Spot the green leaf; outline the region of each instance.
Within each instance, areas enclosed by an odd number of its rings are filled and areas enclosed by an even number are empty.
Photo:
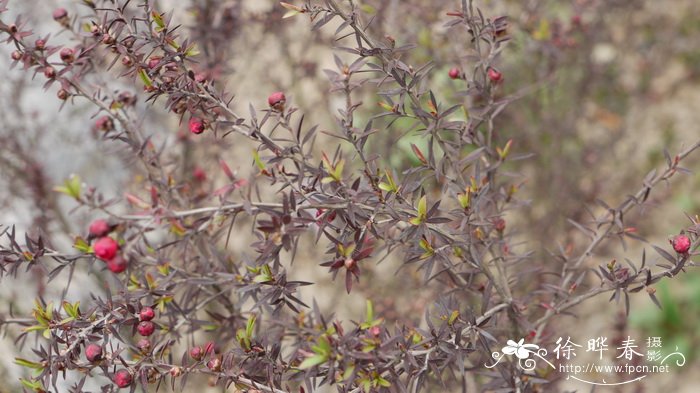
[[[338,181],[340,181],[342,177],[342,173],[344,168],[345,162],[342,158],[336,165],[335,168],[333,176]]]
[[[384,191],[388,192],[392,192],[394,191],[392,187],[388,184],[383,182],[380,182],[378,185],[379,188]]]
[[[413,225],[419,225],[424,221],[419,217],[416,217],[409,219],[409,223],[411,223]]]
[[[259,154],[257,150],[253,150],[253,157],[256,164],[260,171],[261,171],[265,170],[265,166],[263,162],[261,160]]]
[[[367,344],[362,348],[362,352],[365,353],[369,353],[375,350],[376,349],[376,345],[372,344]]]
[[[145,86],[150,87],[152,86],[152,81],[145,70],[142,68],[140,69],[139,69],[138,73],[141,80],[143,82]]]
[[[315,353],[324,355],[327,357],[329,356],[332,350],[330,343],[328,339],[325,335],[323,335],[319,337],[319,338],[316,345],[315,344],[312,348]]]
[[[21,378],[20,381],[21,384],[29,389],[31,389],[35,391],[41,391],[43,387],[40,381],[37,380],[31,381]]]
[[[244,350],[250,350],[251,346],[251,342],[246,335],[246,332],[242,329],[238,329],[236,336],[237,339],[239,343]]]
[[[453,310],[448,320],[448,324],[451,325],[452,325],[459,316],[460,314],[458,310]]]
[[[20,366],[34,369],[39,370],[43,370],[44,367],[39,363],[30,361],[22,358],[15,358],[14,363],[20,365]]]
[[[398,187],[395,182],[392,173],[388,170],[385,171],[387,182],[389,183],[382,182],[378,185],[380,189],[381,189],[387,192],[392,192],[397,193],[398,191]]]
[[[338,244],[338,254],[344,257],[350,257],[356,248],[356,245],[353,243],[347,246],[347,247],[342,244]]]
[[[53,190],[57,192],[63,193],[76,199],[80,199],[82,184],[80,177],[76,175],[72,175],[64,182],[63,186],[56,186]]]
[[[467,209],[470,205],[471,201],[471,193],[468,189],[465,193],[461,193],[457,195],[460,205],[463,209]]]
[[[390,387],[391,385],[391,383],[387,380],[381,377],[377,377],[376,381],[379,386],[386,387]]]
[[[305,359],[300,365],[299,368],[300,369],[304,370],[318,365],[323,363],[327,361],[327,357],[326,356],[317,354]]]
[[[291,17],[304,13],[304,9],[298,6],[284,2],[280,2],[280,5],[286,9],[287,9],[287,11],[282,18],[284,19],[287,18]]]
[[[155,11],[151,11],[151,15],[154,21],[158,27],[157,31],[161,31],[165,28],[165,24],[161,14],[159,14]]]
[[[200,52],[197,47],[196,44],[192,43],[194,44],[189,45],[185,51],[184,55],[187,57],[191,57],[196,56],[200,54]]]
[[[300,12],[292,10],[289,10],[283,15],[282,19],[290,18],[291,17],[301,14]]]
[[[86,240],[79,236],[78,235],[75,239],[73,247],[79,251],[83,253],[91,253],[92,249],[90,245]]]
[[[427,213],[427,199],[425,195],[424,194],[419,201],[417,210],[418,210],[419,217],[425,217]]]
[[[252,338],[256,321],[256,315],[252,315],[251,318],[248,319],[246,329],[246,333],[248,338]]]
[[[355,369],[355,367],[354,365],[350,365],[344,370],[342,378],[344,381],[348,381],[349,379],[352,375]]]

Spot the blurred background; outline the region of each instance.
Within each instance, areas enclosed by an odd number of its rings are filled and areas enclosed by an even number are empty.
[[[567,219],[585,222],[596,197],[616,205],[640,187],[645,173],[664,164],[664,148],[672,155],[700,139],[700,2],[693,0],[656,1],[652,0],[525,0],[476,2],[489,17],[508,15],[511,40],[497,63],[504,76],[503,94],[519,93],[523,97],[509,106],[496,125],[501,140],[513,139],[515,151],[535,154],[511,169],[524,178],[520,197],[530,201],[526,207],[508,212],[508,227],[527,248],[534,250],[533,263],[549,264],[549,251],[581,240]],[[62,107],[53,90],[43,92],[43,79],[9,67],[11,47],[0,48],[0,224],[17,226],[18,232],[49,233],[55,247],[69,251],[72,236],[83,233],[92,218],[87,211],[70,212],[76,205],[50,190],[73,174],[110,197],[121,197],[125,186],[139,190],[139,172],[115,141],[104,142],[93,130],[95,108],[85,101]],[[344,97],[331,93],[323,68],[334,68],[333,46],[353,44],[334,41],[334,23],[312,33],[306,16],[281,19],[286,10],[273,0],[154,1],[157,9],[170,13],[202,50],[199,70],[236,95],[233,106],[245,114],[249,105],[263,109],[269,92],[281,90],[306,116],[305,124],[318,124],[331,131]],[[678,347],[688,360],[685,366],[616,391],[655,391],[662,386],[682,392],[696,392],[700,324],[700,275],[693,271],[657,288],[663,311],[654,306],[646,296],[634,296],[629,320],[620,317],[621,306],[601,298],[578,307],[578,318],[564,319],[556,331],[580,338],[624,332],[633,337],[661,336],[665,347]],[[466,33],[445,27],[446,13],[460,8],[457,0],[356,0],[370,24],[367,32],[376,38],[391,36],[398,46],[415,43],[417,48],[405,52],[401,60],[416,67],[432,61],[431,84],[441,102],[453,104],[463,101],[464,82],[447,77],[451,67],[471,68],[465,53],[470,44]],[[356,321],[362,317],[365,297],[378,298],[376,310],[390,321],[409,318],[419,324],[432,292],[421,290],[421,275],[414,271],[412,285],[391,278],[401,261],[386,261],[366,268],[359,288],[350,295],[317,264],[325,259],[309,240],[296,279],[319,282],[305,299],[317,298],[324,309]],[[169,145],[175,154],[189,157],[183,164],[182,177],[190,176],[197,167],[205,169],[213,188],[219,179],[217,160],[224,159],[240,174],[250,173],[250,144],[230,137],[221,142],[209,134],[192,143],[178,119],[165,113],[162,102],[147,106],[141,95],[138,108],[155,141]],[[699,207],[700,176],[675,176],[672,182],[653,191],[650,205],[626,218],[637,228],[637,234],[659,245],[690,223],[684,214],[696,215]],[[1,315],[28,315],[34,299],[26,295],[29,287],[47,298],[60,297],[61,283],[46,283],[45,272],[31,272],[14,281],[4,280],[0,287]],[[7,21],[21,13],[41,35],[50,33],[57,43],[71,40],[51,18],[51,10],[62,5],[76,18],[87,12],[74,2],[42,0],[39,8],[32,2],[11,0]],[[419,136],[403,135],[401,121],[375,136],[370,148],[398,169],[412,165],[411,143],[423,144]],[[591,263],[602,264],[613,258],[639,260],[643,243],[606,244]],[[67,296],[89,302],[88,291],[99,292],[105,276],[87,269],[77,272],[81,285]],[[13,355],[0,358],[0,392],[17,391],[16,382],[22,371],[12,363]],[[378,97],[364,91],[358,116],[360,123],[377,113]],[[116,71],[107,72],[94,82],[114,91],[129,85],[114,78]],[[16,331],[7,328],[0,347],[4,353],[15,353]],[[250,234],[242,231],[230,247],[245,252]],[[591,386],[565,381],[557,387],[589,391]],[[336,141],[320,138],[318,151],[334,149]],[[690,157],[684,166],[694,170],[700,166],[700,155]],[[652,262],[659,258],[646,250]]]

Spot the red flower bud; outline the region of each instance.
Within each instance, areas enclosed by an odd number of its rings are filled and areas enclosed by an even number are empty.
[[[43,72],[46,78],[51,79],[55,78],[56,74],[56,73],[55,69],[51,66],[47,66],[43,68]]]
[[[213,353],[218,353],[218,350],[217,350],[215,345],[214,342],[210,341],[206,343],[204,347],[204,351],[205,355],[209,355]]]
[[[128,266],[128,261],[121,256],[117,255],[112,259],[108,261],[107,262],[107,266],[110,271],[116,274],[118,274],[126,270]]]
[[[275,92],[271,94],[270,94],[268,98],[268,103],[270,107],[280,112],[284,110],[284,106],[286,102],[286,98],[284,93],[282,92]]]
[[[127,67],[131,67],[133,64],[133,60],[128,56],[123,56],[121,60],[122,64]]]
[[[139,317],[141,321],[151,321],[155,316],[154,310],[150,307],[145,307],[143,308],[142,308],[139,314]]]
[[[102,37],[102,43],[106,45],[110,45],[114,43],[115,41],[115,40],[109,33],[105,33]]]
[[[147,64],[149,69],[154,69],[158,66],[161,61],[162,57],[158,56],[154,56],[150,58],[149,59]]]
[[[16,61],[18,61],[22,59],[22,53],[19,51],[16,50],[11,53],[11,58]]]
[[[199,182],[203,182],[206,181],[207,177],[205,170],[200,167],[196,167],[193,171],[193,176],[195,180]]]
[[[43,50],[45,49],[46,41],[42,39],[37,39],[35,42],[35,49],[39,50]]]
[[[67,24],[68,20],[68,13],[66,9],[64,8],[58,8],[53,11],[52,16],[54,20],[62,24],[63,25]]]
[[[687,254],[691,246],[691,241],[689,237],[685,235],[681,234],[674,237],[671,242],[674,249],[677,253],[682,254]]]
[[[448,74],[451,79],[462,79],[461,72],[458,67],[454,67],[449,70]]]
[[[204,356],[204,352],[201,347],[197,346],[190,349],[189,354],[193,359],[198,361],[201,360]]]
[[[143,321],[138,324],[137,329],[138,333],[143,336],[149,336],[153,334],[155,330],[155,325],[153,322],[147,321]]]
[[[89,227],[89,235],[93,237],[102,237],[107,235],[111,231],[111,227],[107,221],[102,219],[98,219],[93,221]]]
[[[114,129],[114,122],[113,122],[111,117],[110,117],[106,115],[98,118],[95,122],[94,126],[94,130],[106,132],[110,131]]]
[[[200,134],[205,131],[205,126],[202,120],[196,117],[192,117],[189,121],[189,129],[191,133],[196,134]]]
[[[74,56],[75,52],[72,48],[62,48],[59,54],[61,59],[61,60],[67,64],[71,64],[74,60]]]
[[[150,352],[152,345],[151,341],[147,338],[142,338],[144,339],[139,340],[137,344],[137,348],[143,353],[146,354]]]
[[[60,89],[57,93],[57,97],[61,100],[65,101],[66,100],[69,98],[70,94],[67,90],[63,89]]]
[[[494,227],[498,232],[502,232],[504,231],[506,226],[506,222],[504,219],[500,218],[497,218],[494,223]]]
[[[116,255],[119,248],[117,242],[113,239],[109,237],[101,237],[93,246],[94,254],[100,259],[107,261],[113,259]]]
[[[501,81],[503,77],[502,78],[502,73],[493,68],[489,68],[487,73],[489,78],[492,82],[497,83]]]
[[[87,360],[94,363],[102,359],[103,357],[103,351],[101,346],[96,344],[91,344],[86,347],[85,353]]]
[[[120,388],[124,388],[128,387],[132,384],[133,378],[131,374],[128,370],[123,369],[118,371],[114,374],[113,380],[116,385]]]

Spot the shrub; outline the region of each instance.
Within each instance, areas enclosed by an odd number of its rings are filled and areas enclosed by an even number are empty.
[[[4,282],[32,270],[47,271],[49,280],[60,280],[67,295],[76,269],[99,276],[105,293],[93,293],[88,304],[63,297],[55,303],[39,294],[30,319],[4,318],[4,327],[21,326],[20,346],[32,336],[34,349],[16,362],[37,372],[21,381],[27,391],[60,391],[57,380],[73,381],[72,391],[81,391],[89,379],[104,385],[103,391],[144,386],[192,388],[197,375],[207,376],[212,385],[242,387],[251,392],[315,391],[316,386],[330,384],[345,392],[442,390],[466,386],[467,374],[477,373],[490,358],[493,346],[520,335],[537,344],[552,336],[551,324],[578,304],[606,292],[629,305],[629,294],[643,290],[656,302],[653,285],[664,277],[672,278],[689,266],[699,227],[694,219],[670,245],[652,247],[668,263],[654,268],[646,264],[646,254],[627,267],[613,260],[591,266],[595,250],[614,240],[642,239],[628,222],[628,212],[646,203],[654,187],[685,171],[680,162],[699,147],[697,143],[674,155],[666,154],[666,166],[648,173],[640,187],[615,206],[599,201],[600,209],[586,222],[570,221],[585,236],[570,248],[562,247],[542,263],[518,242],[517,233],[529,229],[510,215],[527,204],[522,196],[523,177],[513,174],[529,157],[498,123],[523,93],[512,88],[518,82],[502,63],[512,37],[507,16],[491,16],[468,0],[446,15],[446,25],[464,44],[454,57],[461,65],[408,64],[403,58],[413,47],[401,45],[395,37],[376,38],[356,3],[331,0],[279,5],[286,17],[309,18],[313,30],[334,29],[338,44],[334,70],[325,70],[333,96],[343,99],[333,125],[309,126],[289,91],[267,91],[235,101],[251,102],[247,113],[239,112],[214,65],[224,57],[232,24],[204,25],[212,6],[194,5],[196,26],[191,40],[153,2],[134,3],[99,0],[85,2],[88,12],[78,15],[60,8],[52,15],[71,42],[63,46],[49,36],[36,41],[23,19],[0,27],[12,51],[13,66],[47,77],[45,86],[67,105],[88,102],[98,111],[93,130],[102,143],[119,145],[141,180],[132,179],[122,196],[106,195],[75,176],[54,190],[70,198],[76,209],[99,219],[72,238],[73,250],[54,245],[52,222],[62,222],[62,235],[71,235],[78,219],[65,218],[46,187],[40,164],[27,178],[38,200],[51,212],[22,243],[13,226],[3,228],[6,242],[1,249]],[[295,258],[309,242],[325,249],[325,259],[312,264],[328,268],[331,278],[339,277],[349,295],[378,276],[370,265],[388,258],[402,266],[391,279],[405,284],[412,273],[423,275],[424,317],[390,317],[374,311],[383,298],[367,299],[363,321],[341,321],[302,298],[302,288],[316,283],[292,278],[305,274]],[[489,390],[537,391],[548,378],[504,365],[499,372],[470,377]],[[178,134],[179,146],[160,141],[142,120],[145,103],[166,108],[165,121],[177,119],[186,132]],[[240,174],[222,157],[217,167],[195,165],[214,145],[252,145],[249,156],[237,157]],[[250,246],[231,245],[252,225]],[[405,155],[398,141],[421,136]],[[103,77],[121,83],[119,90],[100,86]],[[456,97],[447,94],[444,83],[458,84]],[[410,303],[408,292],[397,292],[396,301]],[[402,135],[388,144],[381,134]],[[235,10],[226,8],[223,18],[235,18]],[[0,10],[5,12],[9,0],[0,0]],[[331,139],[319,148],[317,138]]]

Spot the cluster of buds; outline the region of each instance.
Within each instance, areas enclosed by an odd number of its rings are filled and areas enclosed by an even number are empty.
[[[112,237],[107,236],[115,227],[104,220],[99,219],[93,222],[89,228],[89,238],[95,238],[99,239],[93,244],[94,255],[101,260],[107,263],[108,269],[114,273],[120,273],[126,270],[128,266],[128,262],[119,252],[119,245]]]
[[[155,316],[154,310],[150,307],[144,307],[139,314],[139,318],[140,322],[137,326],[137,330],[140,335],[146,337],[150,336],[154,333],[155,329],[155,324],[151,321]],[[150,341],[148,346],[150,347]]]

